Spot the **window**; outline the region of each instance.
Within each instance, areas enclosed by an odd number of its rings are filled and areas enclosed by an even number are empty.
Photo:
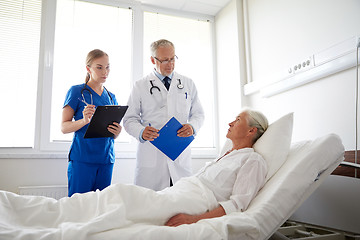
[[[144,12],[144,7],[138,1],[112,0],[1,0],[0,4],[0,67],[3,92],[0,96],[3,114],[0,120],[0,158],[29,156],[29,158],[64,157],[69,148],[73,134],[63,134],[60,129],[62,109],[66,94],[70,87],[84,82],[86,74],[85,61],[87,53],[97,47],[109,54],[111,71],[105,86],[115,94],[120,105],[126,105],[133,84],[133,80],[137,80],[152,70],[149,47],[150,43],[161,38],[167,38],[175,44],[177,57],[176,71],[193,79],[197,87],[205,112],[205,122],[192,146],[195,156],[208,156],[214,154],[215,142],[216,135],[214,93],[212,25],[211,21],[205,21],[171,15]],[[136,140],[123,130],[116,142],[117,157],[135,157]],[[47,21],[41,21],[42,17]],[[201,153],[196,151],[205,150]]]
[[[0,77],[2,91],[0,95],[0,101],[3,103],[1,107],[0,130],[1,134],[0,143],[0,147],[31,147],[34,145],[37,89],[39,61],[40,33],[41,21],[41,0],[1,0],[0,4],[0,65],[1,79]]]
[[[195,139],[192,145],[193,148],[215,148],[215,142],[214,99],[214,86],[212,44],[212,24],[208,21],[203,21],[187,18],[149,12],[144,12],[144,73],[150,72],[153,68],[150,58],[150,44],[154,41],[163,38],[167,39],[174,43],[176,55],[178,56],[175,67],[175,71],[192,79],[197,87],[198,93],[205,112],[205,120],[203,125]]]
[[[67,134],[63,134],[60,129],[62,109],[66,94],[71,86],[84,83],[86,74],[85,60],[88,52],[94,49],[100,49],[104,51],[109,55],[110,67],[110,72],[107,81],[104,85],[109,91],[115,94],[117,100],[120,105],[126,105],[131,86],[132,26],[132,10],[128,9],[74,0],[58,0],[57,5],[54,56],[51,114],[51,142],[68,141],[72,140],[73,133]],[[117,141],[121,141],[130,142],[130,137],[123,130]]]

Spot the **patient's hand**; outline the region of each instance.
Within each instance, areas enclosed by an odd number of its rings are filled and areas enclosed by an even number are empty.
[[[165,224],[167,226],[175,227],[184,224],[188,224],[195,223],[200,220],[197,216],[185,214],[177,214],[169,219]]]
[[[226,213],[222,206],[221,205],[216,208],[210,211],[208,211],[202,214],[198,215],[178,214],[170,218],[165,224],[166,226],[170,226],[175,227],[184,224],[188,224],[195,223],[202,219],[212,218],[216,217],[220,217],[224,215],[226,215]]]

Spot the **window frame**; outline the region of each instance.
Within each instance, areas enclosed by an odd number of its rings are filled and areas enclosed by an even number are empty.
[[[0,158],[18,158],[35,159],[44,158],[63,159],[67,157],[71,142],[50,142],[51,115],[51,98],[53,75],[53,64],[55,33],[56,19],[56,10],[57,0],[42,0],[41,24],[38,79],[35,128],[34,147],[0,147]],[[137,2],[125,0],[82,0],[82,1],[112,6],[130,8],[133,10],[132,58],[132,70],[131,68],[132,77],[131,81],[133,82],[143,77],[143,60],[144,56],[143,41],[143,31],[144,25],[143,20],[145,11],[153,12],[175,16],[207,21],[211,23],[211,35],[213,61],[214,109],[214,120],[215,146],[204,148],[192,148],[192,158],[211,158],[216,156],[219,151],[217,105],[216,76],[215,25],[213,16],[183,12],[155,7]],[[116,158],[135,158],[137,142],[133,137],[130,143],[115,143]],[[137,66],[135,70],[134,66]]]

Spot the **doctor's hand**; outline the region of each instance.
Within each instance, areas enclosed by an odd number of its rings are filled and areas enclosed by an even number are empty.
[[[183,124],[183,127],[177,131],[177,136],[182,137],[187,137],[192,136],[194,132],[193,133],[193,129],[191,125],[189,124]]]
[[[158,132],[159,130],[153,127],[149,126],[146,126],[142,134],[142,138],[145,140],[152,141],[158,137],[159,136]]]
[[[83,112],[82,111],[83,115],[83,120],[85,124],[88,124],[90,121],[95,111],[95,106],[93,105],[87,105],[86,107],[85,105]]]
[[[110,133],[114,134],[114,139],[116,139],[119,135],[122,129],[122,128],[119,123],[115,122],[111,123],[113,124],[108,125],[107,129]]]

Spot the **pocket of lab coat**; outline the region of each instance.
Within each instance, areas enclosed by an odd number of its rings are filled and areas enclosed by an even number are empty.
[[[183,92],[181,93],[177,93],[176,105],[176,109],[178,113],[185,114],[186,114],[186,118],[187,117],[190,111],[191,105],[191,97],[187,92]]]

